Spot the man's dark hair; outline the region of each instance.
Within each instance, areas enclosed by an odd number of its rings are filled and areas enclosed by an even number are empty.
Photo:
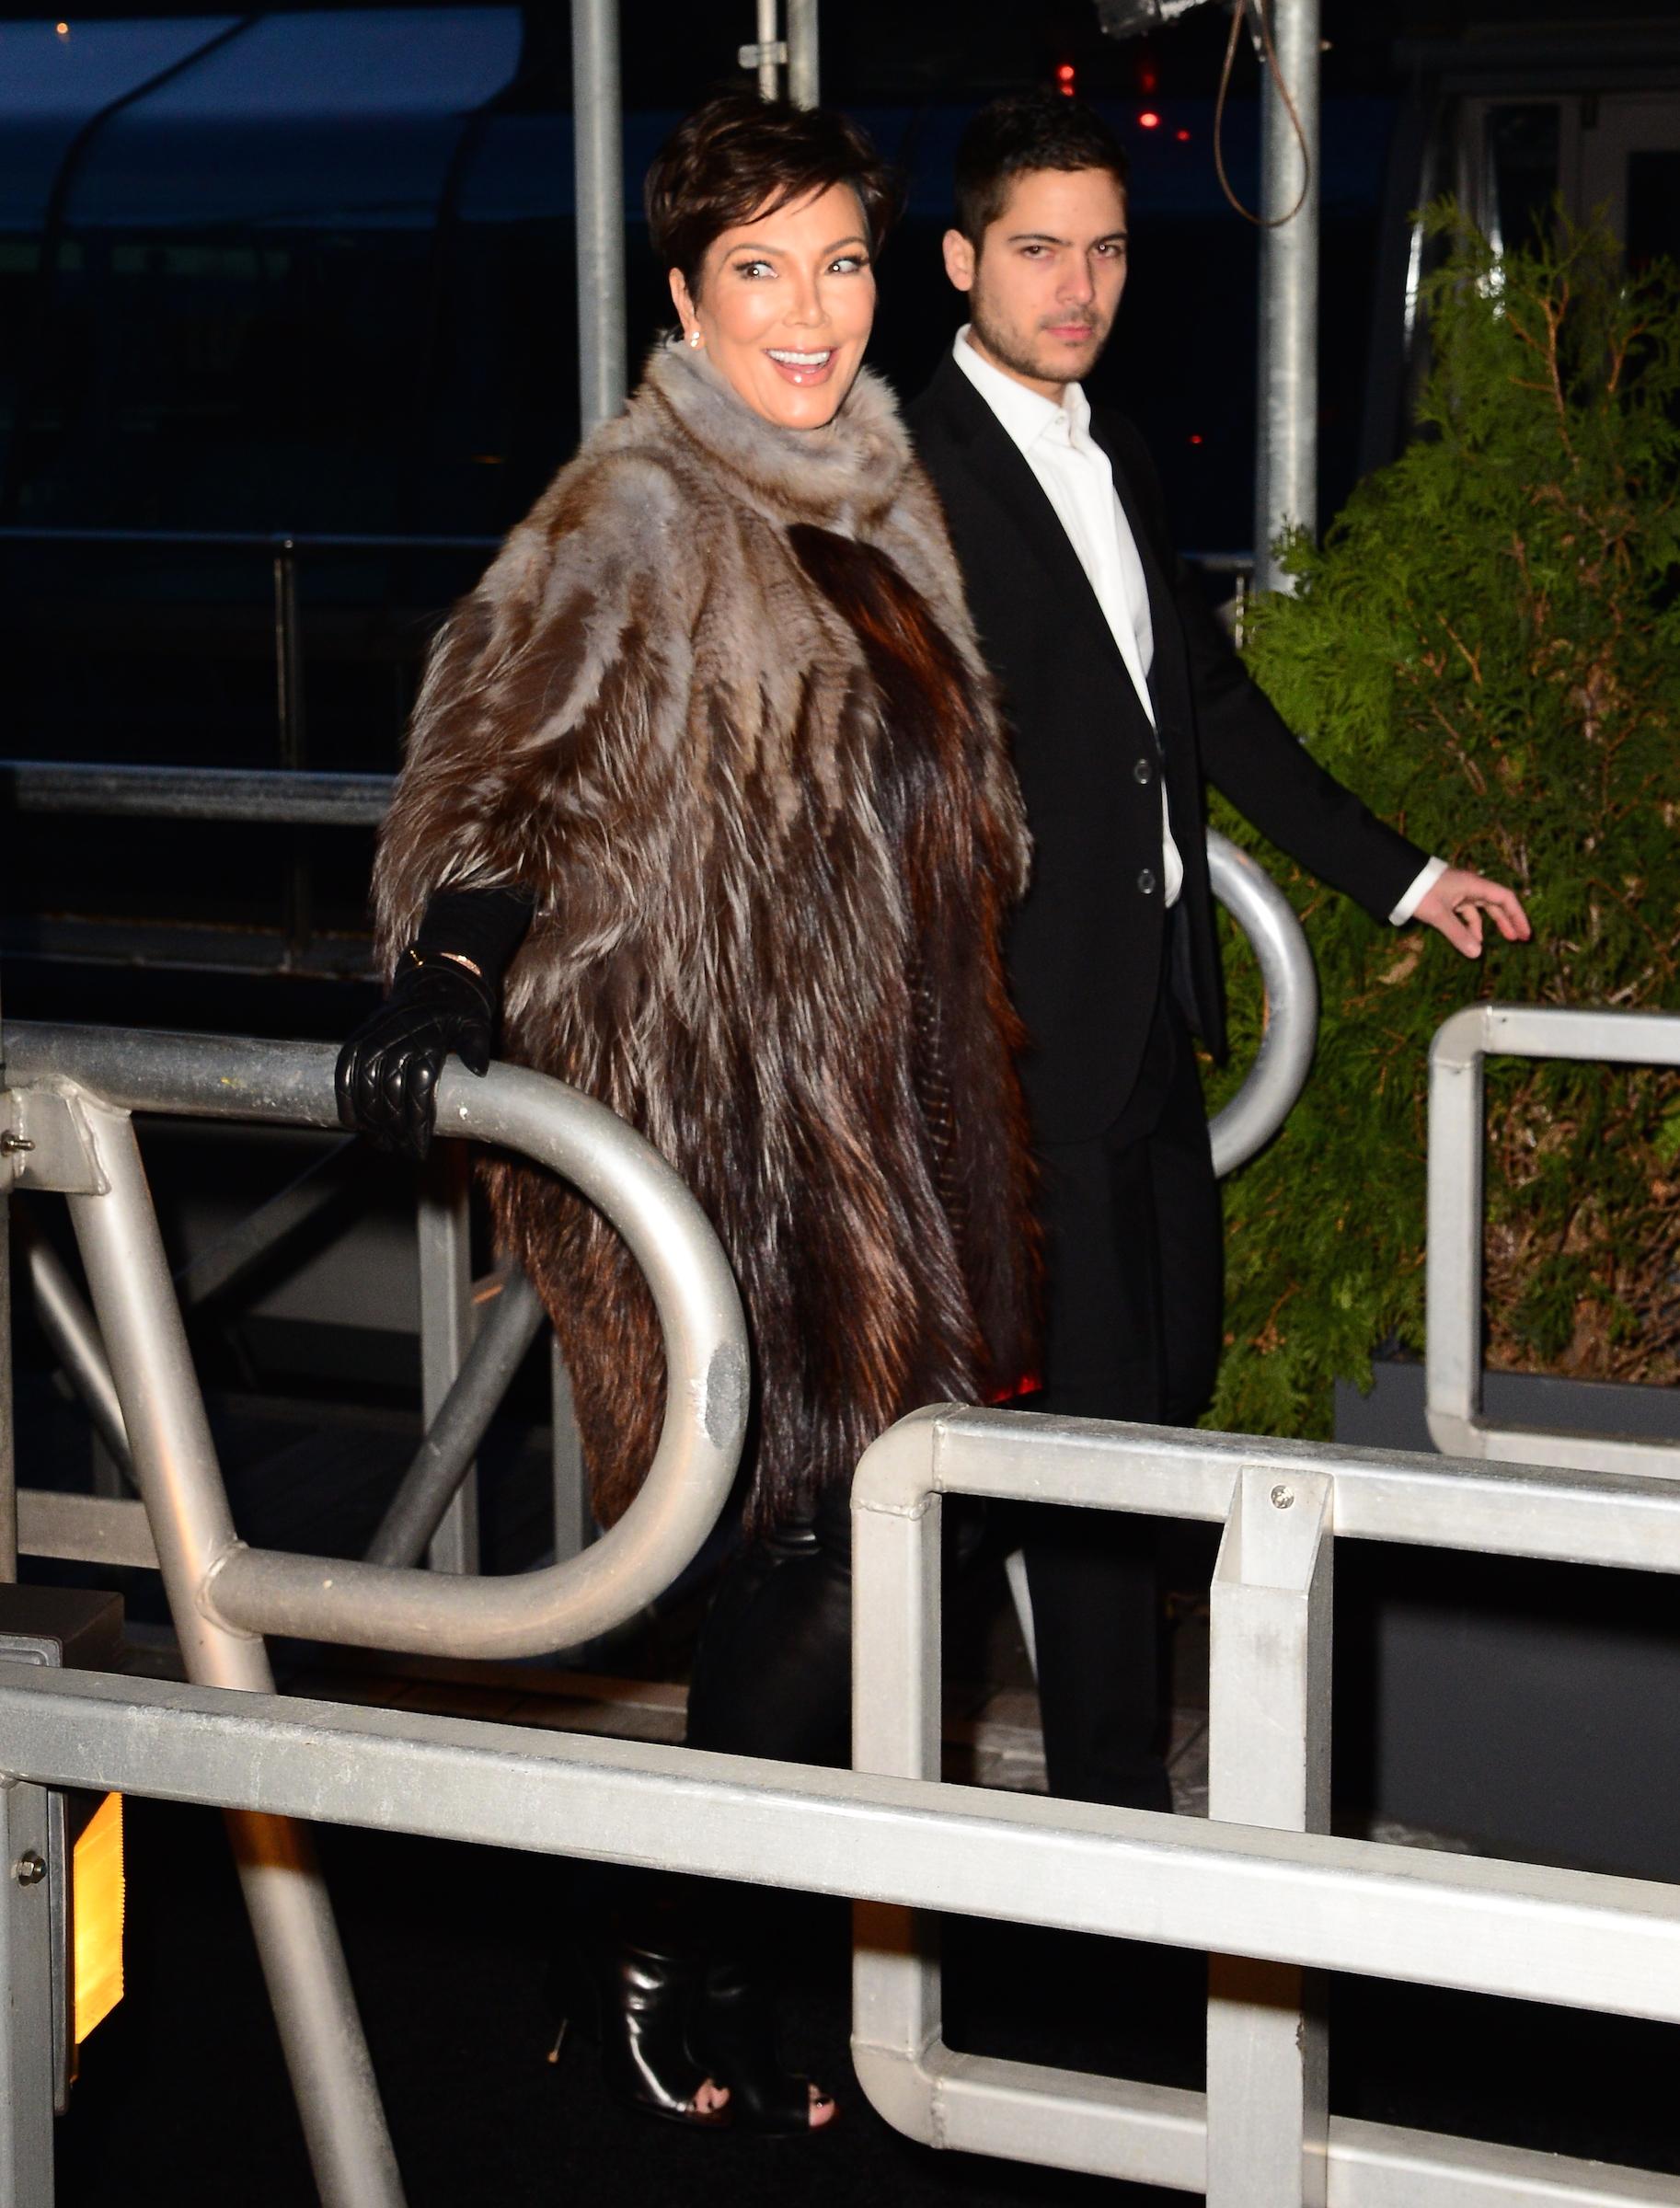
[[[862,129],[834,110],[800,108],[783,99],[766,100],[745,91],[731,91],[710,98],[684,121],[662,147],[647,175],[644,195],[650,242],[662,268],[680,270],[692,294],[698,297],[700,271],[708,247],[723,232],[841,185],[850,186],[859,201],[871,251],[878,250],[898,210],[897,180]]]
[[[1110,173],[1123,192],[1130,168],[1125,150],[1107,123],[1089,106],[1048,88],[1007,96],[989,104],[973,118],[963,133],[956,156],[954,188],[956,226],[978,251],[985,228],[1002,213],[1016,178],[1033,172],[1097,169]]]

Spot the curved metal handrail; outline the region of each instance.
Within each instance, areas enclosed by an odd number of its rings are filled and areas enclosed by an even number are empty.
[[[663,1429],[645,1485],[623,1520],[580,1556],[535,1571],[495,1579],[426,1572],[250,1548],[225,1531],[200,1547],[194,1604],[212,1625],[247,1635],[279,1633],[354,1645],[484,1658],[537,1654],[581,1644],[634,1615],[666,1589],[697,1552],[729,1497],[744,1437],[750,1389],[745,1320],[731,1271],[702,1210],[677,1176],[643,1138],[599,1104],[529,1069],[497,1064],[481,1079],[448,1063],[438,1082],[438,1132],[506,1145],[552,1168],[590,1198],[618,1230],[647,1278],[661,1320],[668,1377]],[[8,1084],[15,1089],[70,1087],[82,1093],[84,1131],[110,1190],[75,1202],[102,1209],[123,1200],[122,1159],[109,1121],[134,1110],[336,1128],[333,1046],[20,1024],[6,1028]],[[167,1494],[186,1449],[160,1413],[167,1351],[154,1348],[146,1373],[122,1353],[105,1308],[100,1310],[133,1453],[148,1496]],[[111,1271],[123,1261],[113,1229]],[[145,1478],[148,1453],[161,1478]]]
[[[1312,1061],[1318,1024],[1318,995],[1316,973],[1305,934],[1292,906],[1259,863],[1217,830],[1209,829],[1206,839],[1212,891],[1248,937],[1259,960],[1269,1014],[1257,1058],[1239,1091],[1211,1121],[1210,1132],[1215,1174],[1222,1178],[1257,1154],[1279,1129],[1302,1091]]]

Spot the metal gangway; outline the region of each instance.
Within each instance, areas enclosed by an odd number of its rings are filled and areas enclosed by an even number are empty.
[[[262,1634],[470,1655],[547,1652],[588,1639],[662,1592],[698,1549],[729,1492],[748,1406],[744,1329],[729,1270],[693,1200],[641,1140],[589,1100],[510,1066],[478,1081],[449,1066],[438,1089],[443,1132],[515,1147],[572,1180],[623,1232],[655,1293],[672,1380],[655,1466],[633,1512],[578,1557],[505,1581],[260,1552],[240,1543],[232,1525],[131,1121],[134,1110],[333,1125],[330,1048],[15,1026],[8,1029],[4,1153],[20,1185],[64,1192],[75,1219],[114,1397],[190,1673],[187,1685],[9,1667],[0,1688],[0,1813],[8,1864],[42,1855],[52,1788],[79,1787],[224,1806],[242,1834],[245,1885],[323,2200],[394,2204],[402,2192],[305,1825],[335,1822],[847,1894],[858,1901],[853,2050],[865,2091],[892,2123],[925,2141],[1205,2194],[1219,2208],[1680,2201],[1675,2179],[1328,2116],[1317,1972],[1340,1970],[1680,2022],[1680,1889],[1595,1874],[1437,1855],[1328,1834],[1331,1571],[1337,1540],[1369,1539],[1680,1572],[1680,1489],[1672,1479],[1471,1463],[951,1409],[917,1413],[868,1453],[856,1480],[855,1771],[844,1774],[438,1717],[344,1708],[274,1696]],[[1223,1524],[1212,1602],[1210,1823],[939,1783],[939,1520],[945,1493],[1025,1497]],[[933,1912],[945,1910],[1210,1951],[1206,2092],[1175,2090],[958,2053],[942,2044]],[[0,2199],[47,2208],[52,2197],[50,1889],[11,1879],[0,1916]],[[1247,880],[1271,923],[1253,922],[1276,1011],[1259,1067],[1215,1140],[1223,1165],[1256,1144],[1305,1071],[1312,1028],[1279,975],[1306,956],[1285,906],[1248,861],[1220,859],[1222,894]]]

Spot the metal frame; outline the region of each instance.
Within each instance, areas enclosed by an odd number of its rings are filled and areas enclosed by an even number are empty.
[[[571,17],[581,438],[621,410],[627,388],[625,235],[618,0],[571,0]]]
[[[1225,1522],[1214,1587],[1210,1723],[1211,1825],[1046,1800],[1037,1815],[1069,1834],[1158,1832],[1190,1861],[1210,1842],[1235,1841],[1246,1853],[1241,1931],[1185,1939],[1160,1895],[1120,1848],[1076,1884],[1071,1861],[1058,1913],[1037,1916],[1030,1891],[1004,1910],[977,1904],[954,1842],[939,1908],[1109,1930],[1211,1949],[1207,2092],[1171,2089],[958,2053],[942,2042],[938,1961],[929,1926],[897,1909],[859,1909],[854,1978],[854,2061],[869,2099],[892,2123],[922,2141],[1197,2193],[1216,2208],[1485,2208],[1518,2201],[1572,2208],[1680,2200],[1680,2179],[1327,2116],[1321,2030],[1303,1970],[1348,1969],[1607,2010],[1628,1999],[1619,1960],[1585,1930],[1583,1874],[1327,1838],[1330,1552],[1334,1538],[1364,1538],[1680,1573],[1680,1489],[1666,1482],[1480,1466],[1320,1445],[974,1410],[938,1409],[905,1420],[865,1455],[855,1483],[854,1763],[858,1770],[929,1786],[938,1769],[940,1670],[938,1576],[941,1497],[953,1491]],[[1337,1864],[1382,1882],[1362,1889],[1363,1961],[1329,1950],[1352,1926],[1326,1890],[1272,1890],[1258,1860],[1270,1847],[1293,1863]],[[1413,1881],[1439,1877],[1482,1898],[1456,1927],[1456,1953],[1440,1952]],[[1616,1885],[1680,1933],[1680,1887],[1617,1880]],[[1656,1937],[1639,2013],[1680,2006]],[[1571,1957],[1580,1972],[1568,1994],[1560,1973]]]
[[[1269,1016],[1255,1061],[1239,1091],[1211,1121],[1210,1135],[1215,1175],[1223,1178],[1258,1153],[1281,1127],[1305,1086],[1316,1046],[1318,1004],[1316,972],[1305,933],[1289,902],[1257,861],[1218,831],[1210,829],[1205,836],[1212,891],[1248,937],[1260,968]]]
[[[1293,589],[1275,556],[1276,542],[1287,528],[1317,533],[1317,444],[1321,139],[1320,127],[1320,0],[1272,0],[1272,47],[1278,68],[1264,70],[1261,98],[1261,233],[1259,312],[1258,421],[1254,550],[1257,589]],[[1302,148],[1278,90],[1277,75],[1286,84],[1302,128]]]
[[[130,1114],[139,1110],[318,1126],[336,1125],[332,1047],[15,1026],[6,1032],[5,1180],[67,1195],[103,1346],[61,1307],[61,1339],[112,1393],[190,1678],[201,1684],[270,1695],[274,1685],[261,1635],[276,1631],[352,1644],[473,1656],[531,1654],[578,1644],[633,1616],[683,1570],[708,1535],[730,1493],[746,1425],[748,1370],[745,1322],[729,1267],[698,1205],[650,1146],[603,1108],[522,1068],[497,1067],[478,1080],[450,1065],[438,1085],[439,1133],[490,1140],[530,1156],[574,1183],[618,1229],[645,1272],[660,1317],[669,1375],[664,1424],[639,1498],[601,1542],[545,1570],[495,1581],[466,1576],[470,1529],[460,1517],[432,1573],[250,1549],[236,1537]],[[305,1826],[237,1806],[228,1815],[239,1872],[319,2189],[329,2208],[397,2208],[402,2191],[337,1934]],[[448,1508],[476,1440],[463,1400],[479,1387],[479,1363],[467,1350],[465,1189],[443,1144],[428,1230],[435,1248],[427,1335],[427,1406],[455,1435],[452,1481],[431,1500]],[[51,2201],[50,2152],[43,2192],[29,2092],[15,2122],[0,2114],[0,2200]],[[110,1513],[141,1506],[77,1498],[111,1547]],[[0,2072],[27,2064],[0,2032]],[[12,1952],[0,1926],[0,1964]]]
[[[1423,1851],[1290,1828],[1320,1816],[1329,1552],[1333,1537],[1397,1540],[1680,1572],[1680,1490],[1664,1481],[1598,1479],[1321,1446],[950,1409],[915,1414],[868,1453],[855,1483],[857,1771],[849,1774],[644,1743],[94,1674],[20,1669],[0,1677],[0,1800],[65,1784],[227,1806],[244,1817],[313,1819],[856,1896],[860,1906],[854,2053],[867,2091],[892,2122],[926,2142],[1090,2171],[1266,2208],[1315,2200],[1333,2208],[1602,2208],[1680,2200],[1680,2179],[1320,2115],[1315,2069],[1292,2052],[1297,1973],[1331,1969],[1680,2022],[1680,1887]],[[1216,1823],[943,1785],[931,1776],[938,1734],[939,1512],[948,1491],[1008,1495],[1226,1521],[1215,1600],[1214,1753]],[[1199,1949],[1242,1964],[1217,1966],[1207,2096],[955,2053],[940,2044],[937,1971],[915,1943],[906,1912],[939,1910]],[[17,2069],[43,1990],[28,1954],[0,1938],[0,2057],[13,2062],[14,2090],[0,2107],[0,2197],[48,2208],[40,2077]]]
[[[697,1552],[727,1498],[742,1444],[749,1390],[745,1322],[731,1271],[703,1212],[662,1158],[604,1108],[530,1070],[502,1065],[478,1079],[450,1062],[438,1083],[439,1133],[502,1144],[537,1160],[578,1186],[618,1228],[647,1277],[660,1312],[670,1384],[661,1443],[637,1502],[611,1532],[570,1562],[491,1581],[247,1548],[221,1525],[226,1503],[190,1543],[197,1563],[178,1611],[235,1634],[286,1633],[356,1645],[489,1658],[534,1654],[581,1644],[634,1614],[668,1586]],[[323,1127],[337,1126],[332,1047],[18,1024],[6,1029],[12,1106],[30,1129],[62,1128],[51,1150],[15,1156],[20,1186],[68,1187],[100,1329],[166,1575],[179,1529],[159,1530],[156,1494],[223,1492],[172,1286],[163,1262],[128,1115],[135,1110]]]
[[[1603,1473],[1647,1474],[1680,1480],[1680,1449],[1670,1443],[1493,1425],[1483,1414],[1481,1346],[1483,1206],[1484,1064],[1489,1055],[1680,1067],[1680,1014],[1484,1004],[1468,1007],[1448,1018],[1436,1032],[1430,1053],[1426,1287],[1426,1408],[1430,1436],[1443,1452],[1483,1460],[1569,1466]]]

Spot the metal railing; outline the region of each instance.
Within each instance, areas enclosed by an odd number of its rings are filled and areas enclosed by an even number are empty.
[[[1680,1446],[1661,1442],[1494,1425],[1482,1413],[1482,1327],[1484,1064],[1489,1055],[1680,1067],[1680,1014],[1483,1004],[1451,1016],[1435,1033],[1430,1055],[1426,1284],[1426,1406],[1430,1436],[1444,1452],[1491,1461],[1564,1465],[1603,1472],[1646,1473],[1680,1480]]]
[[[929,2142],[1206,2194],[1214,2208],[1602,2208],[1680,2200],[1680,2179],[1324,2115],[1319,2036],[1303,2027],[1302,1971],[1340,1971],[1680,2022],[1680,1889],[1640,1880],[1421,1851],[1324,1834],[1327,1727],[1332,1538],[1366,1538],[1680,1572],[1680,1490],[1663,1481],[1598,1479],[1338,1448],[950,1409],[915,1415],[867,1454],[856,1482],[856,1755],[853,1774],[440,1717],[43,1670],[0,1676],[0,1844],[14,1860],[42,1816],[42,1788],[66,1785],[730,1878],[858,1899],[854,2053],[865,2088],[892,2122]],[[1214,1604],[1210,1823],[938,1783],[940,1498],[955,1490],[1225,1521]],[[1210,1950],[1214,1962],[1205,2095],[957,2053],[941,2043],[937,1966],[905,1911],[949,1912]],[[15,1887],[0,1925],[0,2195],[30,2208],[51,2203],[51,2105],[34,2029],[47,1994],[38,1890]]]
[[[1680,2201],[1680,2179],[1329,2116],[1322,2011],[1304,1968],[1341,1970],[1629,2015],[1680,2016],[1680,1887],[1325,1837],[1329,1824],[1332,1557],[1336,1541],[1362,1539],[1680,1573],[1680,1487],[1659,1480],[1502,1467],[1339,1447],[950,1409],[907,1419],[866,1454],[855,1482],[855,1766],[934,1792],[940,1741],[940,1502],[950,1492],[1223,1522],[1211,1601],[1209,1829],[1162,1817],[1044,1802],[1026,1821],[1057,1829],[1066,1855],[1021,1868],[1022,1888],[1004,1899],[976,1896],[966,1838],[934,1905],[1211,1949],[1205,2094],[962,2053],[943,2044],[934,1933],[897,1911],[860,1910],[854,1981],[854,2058],[869,2099],[896,2127],[928,2143],[1206,2195],[1212,2208],[1492,2208],[1493,2202],[1582,2208]]]
[[[1280,1128],[1305,1085],[1316,1044],[1318,1002],[1316,972],[1306,937],[1292,906],[1260,864],[1215,829],[1206,838],[1211,889],[1249,941],[1260,969],[1267,1015],[1259,1052],[1239,1091],[1211,1122],[1210,1133],[1215,1175],[1223,1178],[1256,1154]]]
[[[725,1504],[742,1444],[749,1393],[746,1327],[729,1266],[696,1202],[649,1144],[601,1106],[527,1070],[499,1065],[481,1080],[448,1065],[438,1085],[439,1133],[512,1147],[572,1182],[618,1230],[647,1278],[661,1322],[668,1378],[664,1420],[653,1462],[631,1510],[591,1548],[545,1569],[496,1581],[253,1549],[237,1539],[130,1116],[139,1110],[318,1127],[336,1126],[332,1047],[14,1025],[7,1029],[1,1169],[20,1187],[63,1192],[69,1203],[93,1302],[79,1350],[84,1364],[103,1363],[144,1511],[190,1680],[267,1695],[274,1685],[261,1635],[278,1632],[354,1645],[481,1657],[533,1654],[577,1645],[637,1614],[691,1562]],[[236,1835],[241,1878],[318,2183],[328,2202],[393,2205],[402,2195],[334,1926],[305,1832],[270,1818]],[[465,1354],[448,1403],[428,1402],[436,1443],[452,1403],[464,1422],[473,1415],[464,1398],[507,1376],[534,1330],[533,1296],[512,1292],[478,1345],[501,1336],[488,1372]],[[381,1550],[387,1558],[412,1554],[431,1529],[420,1502],[438,1498],[422,1462],[397,1501],[408,1511]],[[443,1254],[431,1277],[466,1276],[465,1208],[444,1202],[432,1226]],[[0,2199],[51,2198],[46,2194],[0,2188]],[[88,1514],[122,1507],[83,1498]]]
[[[304,561],[372,554],[420,558],[466,554],[481,565],[501,541],[496,536],[353,533],[170,530],[11,525],[0,528],[0,552],[9,546],[43,550],[132,551],[154,556],[209,554],[257,557],[268,565],[271,606],[273,769],[212,769],[17,759],[0,762],[0,796],[17,811],[252,822],[294,827],[377,825],[388,799],[388,775],[315,773],[309,769],[300,569]],[[313,875],[306,852],[295,847],[285,860],[282,892],[284,961],[296,966],[316,937]],[[424,639],[415,637],[414,657],[418,666]],[[399,727],[391,730],[394,754]]]

